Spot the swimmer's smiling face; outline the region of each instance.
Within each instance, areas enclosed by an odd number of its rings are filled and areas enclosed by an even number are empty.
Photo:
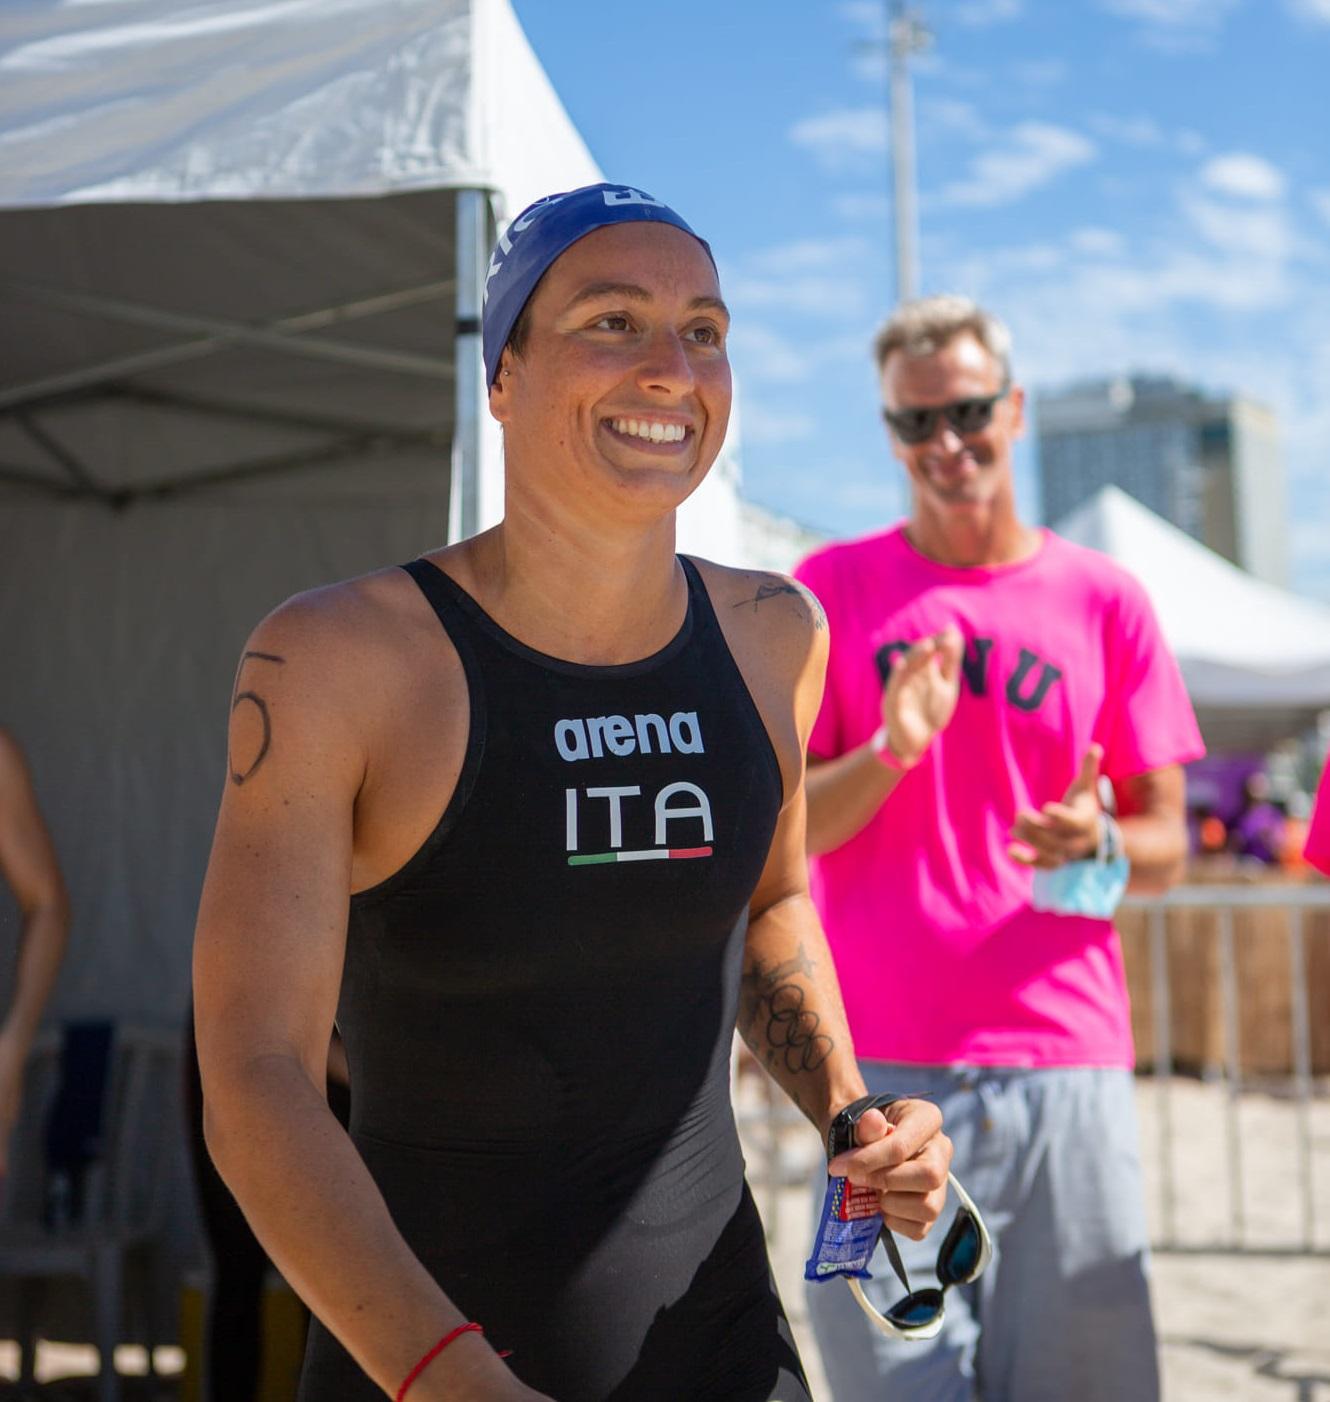
[[[505,349],[490,397],[491,412],[503,423],[509,476],[528,484],[555,472],[560,490],[599,494],[609,488],[617,501],[654,515],[680,504],[703,479],[723,444],[733,394],[726,345],[729,321],[713,265],[699,241],[683,231],[659,222],[635,222],[599,228],[572,245],[545,273],[525,311],[526,333],[519,355]]]

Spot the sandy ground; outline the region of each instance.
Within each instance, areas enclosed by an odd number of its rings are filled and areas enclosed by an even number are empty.
[[[1323,1086],[1309,1118],[1315,1243],[1325,1256],[1302,1254],[1304,1193],[1299,1178],[1298,1109],[1290,1100],[1266,1094],[1244,1094],[1235,1106],[1241,1194],[1248,1252],[1235,1253],[1230,1155],[1229,1097],[1223,1087],[1176,1079],[1166,1091],[1171,1124],[1175,1236],[1187,1250],[1157,1252],[1153,1268],[1165,1402],[1330,1402],[1330,1100]],[[764,1095],[756,1081],[741,1086],[738,1097],[750,1172],[768,1230],[777,1277],[818,1402],[831,1402],[804,1309],[802,1269],[810,1231],[807,1172],[819,1150],[816,1136],[802,1121],[784,1122],[772,1135],[764,1111]],[[1159,1088],[1145,1081],[1137,1091],[1148,1198],[1155,1239],[1161,1240],[1164,1215]],[[774,1144],[782,1187],[764,1182],[763,1167]],[[1250,1247],[1273,1248],[1260,1255]]]

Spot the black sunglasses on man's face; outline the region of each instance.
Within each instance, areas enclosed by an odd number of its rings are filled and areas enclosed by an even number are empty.
[[[969,398],[937,406],[904,408],[897,411],[882,409],[883,417],[892,431],[903,444],[914,446],[928,441],[936,431],[939,416],[943,417],[956,433],[962,436],[982,431],[990,424],[996,404],[1010,393],[1010,385],[1006,384],[996,393],[988,397]]]

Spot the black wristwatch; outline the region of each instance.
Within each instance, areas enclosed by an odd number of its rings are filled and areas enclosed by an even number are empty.
[[[855,1127],[863,1114],[870,1109],[884,1109],[891,1104],[906,1097],[893,1094],[880,1094],[861,1097],[840,1110],[832,1121],[828,1129],[827,1146],[828,1160],[855,1147]]]

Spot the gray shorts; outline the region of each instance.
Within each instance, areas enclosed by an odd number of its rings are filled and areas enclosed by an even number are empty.
[[[956,1150],[952,1169],[979,1206],[994,1241],[994,1258],[978,1283],[947,1292],[944,1330],[928,1343],[889,1339],[866,1320],[842,1281],[807,1284],[809,1312],[835,1402],[1155,1402],[1159,1395],[1158,1361],[1148,1287],[1149,1263],[1132,1075],[1125,1070],[1085,1068],[1043,1070],[913,1066],[866,1062],[862,1068],[870,1091],[926,1095],[939,1105]],[[949,1218],[945,1217],[922,1244],[897,1237],[914,1288],[937,1285],[933,1264]],[[903,1293],[879,1246],[865,1290],[883,1310]],[[814,1212],[820,1211],[826,1176],[816,1172]]]

